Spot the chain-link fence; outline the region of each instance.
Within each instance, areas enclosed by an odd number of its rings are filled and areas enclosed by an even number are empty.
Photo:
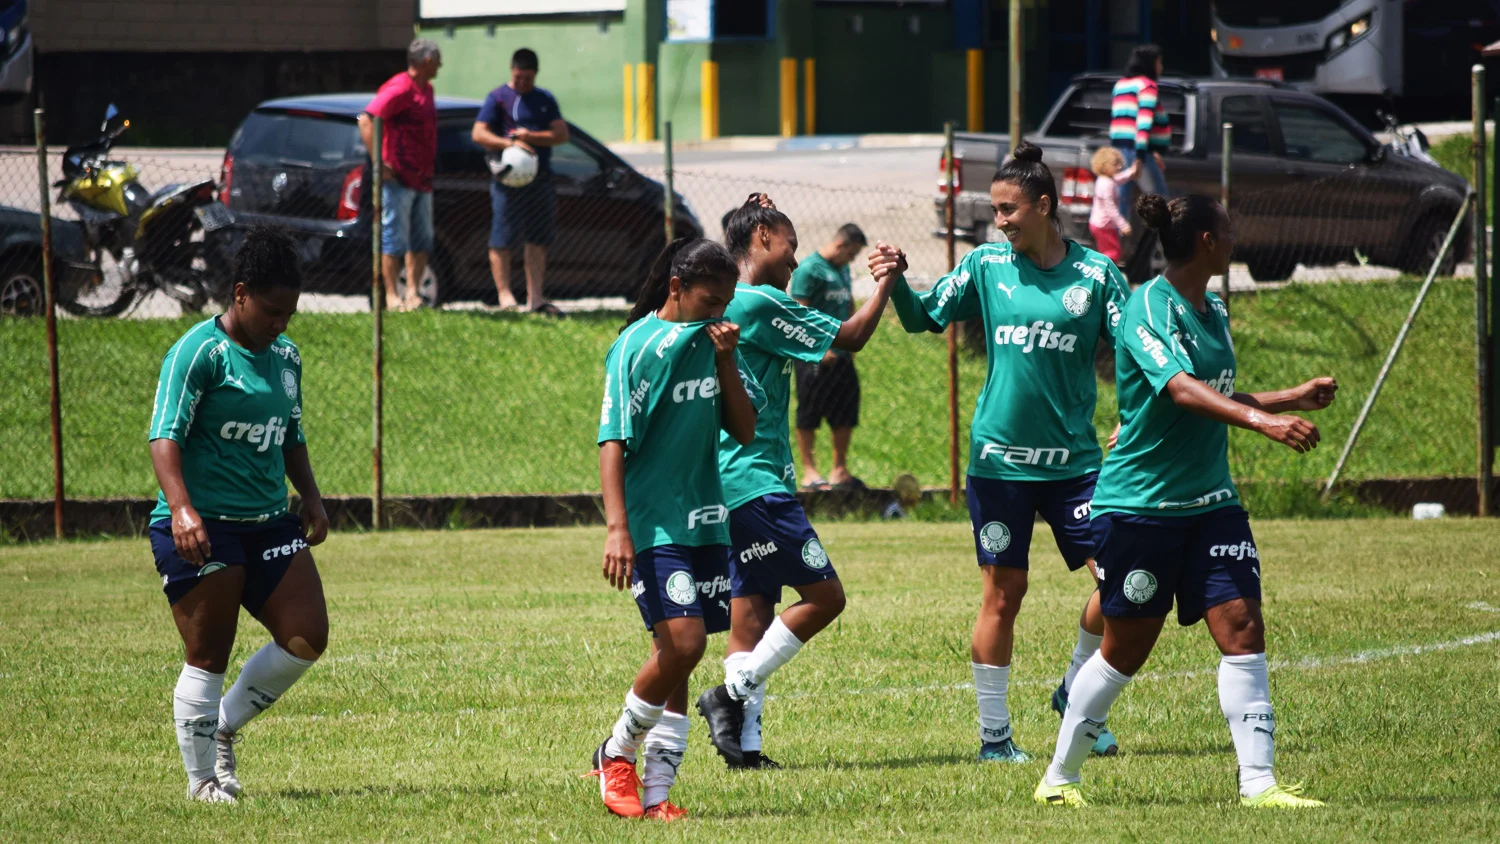
[[[324,493],[360,496],[372,491],[371,326],[373,207],[363,146],[353,121],[290,114],[253,144],[241,132],[228,154],[115,149],[103,160],[125,162],[124,214],[98,213],[101,197],[50,185],[78,180],[80,170],[55,151],[48,162],[60,311],[58,334],[66,492],[69,498],[145,498],[156,489],[144,440],[161,355],[195,321],[220,309],[237,240],[257,221],[290,229],[305,258],[304,297],[291,331],[304,359],[305,426]],[[429,308],[384,317],[383,443],[384,493],[390,496],[570,493],[597,489],[596,429],[602,360],[650,263],[665,242],[663,168],[632,166],[581,132],[551,155],[555,219],[546,255],[544,293],[568,312],[565,320],[500,309],[491,252],[494,180],[484,155],[468,138],[473,116],[440,120],[433,249],[420,293]],[[1434,172],[1393,166],[1383,189],[1346,167],[1338,172],[1308,172],[1306,186],[1265,188],[1237,170],[1230,206],[1245,263],[1235,265],[1233,310],[1242,390],[1275,389],[1328,373],[1341,379],[1340,405],[1318,417],[1327,447],[1306,458],[1239,431],[1232,451],[1236,474],[1250,487],[1314,489],[1327,475],[1421,282],[1380,264],[1425,271],[1437,257],[1428,230],[1446,234],[1454,213]],[[926,486],[946,487],[950,470],[948,348],[943,336],[905,334],[889,312],[875,339],[854,358],[832,358],[794,373],[791,428],[799,482],[840,481],[846,473],[882,488],[908,472]],[[673,170],[677,234],[722,238],[722,218],[755,191],[767,192],[796,225],[801,263],[837,253],[840,227],[853,222],[871,244],[882,240],[906,249],[913,286],[926,287],[949,267],[934,166],[925,189],[846,169],[795,178],[756,175],[754,167],[693,163]],[[1475,392],[1472,282],[1439,280],[1345,474],[1348,480],[1472,475]],[[11,223],[0,257],[7,307],[0,325],[0,376],[5,381],[0,498],[46,499],[52,494],[45,331],[34,314],[40,279],[40,181],[34,152],[0,152],[0,216]],[[983,337],[959,355],[960,466],[967,461],[967,423],[985,372]],[[1106,437],[1115,420],[1111,371],[1103,365],[1097,426]],[[849,265],[854,307],[873,290],[862,252]],[[528,252],[515,249],[508,283],[525,302]],[[1296,280],[1321,283],[1270,285],[1247,278],[1281,276],[1287,263],[1304,265]],[[835,467],[834,457],[852,427],[846,465]],[[1438,266],[1445,276],[1455,267],[1451,251]],[[911,152],[937,165],[938,150]],[[115,313],[131,319],[78,319]]]

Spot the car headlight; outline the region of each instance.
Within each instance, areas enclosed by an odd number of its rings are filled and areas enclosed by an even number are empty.
[[[1336,52],[1343,49],[1368,34],[1373,24],[1373,12],[1364,15],[1329,36],[1327,40],[1327,48],[1330,53]]]

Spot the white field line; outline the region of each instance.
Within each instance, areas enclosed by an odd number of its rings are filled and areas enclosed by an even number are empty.
[[[1500,630],[1423,645],[1401,645],[1330,657],[1309,657],[1292,661],[1272,660],[1267,667],[1272,671],[1310,671],[1355,665],[1408,656],[1414,656],[1500,642]],[[767,695],[767,700],[813,698],[832,694],[854,695],[896,696],[934,692],[972,690],[972,682],[902,687],[879,687],[832,692],[794,693],[783,695]],[[1164,672],[1143,672],[1135,676],[1134,681],[1185,679],[1217,674],[1217,667],[1210,669],[1192,669]],[[1058,682],[1055,677],[1013,680],[1011,686],[1050,686]],[[1500,608],[1475,602],[1467,608],[1500,614]]]

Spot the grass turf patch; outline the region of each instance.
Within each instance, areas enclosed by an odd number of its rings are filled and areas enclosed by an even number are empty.
[[[425,312],[388,316],[385,375],[385,481],[388,494],[554,493],[597,489],[596,436],[603,356],[621,324],[617,314],[580,315],[563,322],[469,312]],[[1415,281],[1290,286],[1232,300],[1241,390],[1276,389],[1329,373],[1342,382],[1339,404],[1314,418],[1323,430],[1323,447],[1305,458],[1249,432],[1233,431],[1231,453],[1237,479],[1264,483],[1257,495],[1272,512],[1317,512],[1304,491],[1327,474],[1413,298]],[[149,497],[156,490],[145,439],[161,356],[194,320],[65,320],[59,323],[67,492],[72,497]],[[1472,473],[1473,398],[1471,288],[1461,281],[1437,284],[1346,475],[1352,479]],[[911,472],[927,485],[945,485],[948,477],[947,345],[940,335],[905,335],[891,317],[858,360],[863,394],[862,420],[851,449],[851,470],[873,485],[887,485],[899,473]],[[364,494],[370,490],[371,358],[369,316],[312,314],[297,317],[290,330],[304,357],[305,425],[321,485],[327,493]],[[1,417],[7,421],[0,443],[0,497],[45,498],[52,492],[44,327],[40,320],[0,320]],[[983,360],[964,352],[960,364],[961,460],[967,461],[967,423],[983,379]],[[1102,384],[1095,422],[1103,438],[1116,421],[1113,388]],[[826,427],[817,446],[826,471],[830,453]]]
[[[1500,758],[1492,751],[1500,588],[1489,570],[1500,529],[1493,521],[1401,523],[1386,521],[1258,523],[1281,781],[1302,781],[1331,807],[1318,813],[1257,813],[1237,807],[1235,758],[1216,698],[1217,653],[1202,625],[1184,630],[1169,622],[1153,658],[1110,714],[1122,755],[1084,766],[1087,812],[1033,806],[1029,799],[1055,741],[1058,722],[1047,700],[1070,656],[1087,576],[1065,572],[1044,526],[1034,536],[1031,588],[1019,622],[1010,699],[1017,740],[1040,760],[1024,766],[979,764],[968,646],[978,592],[971,536],[958,525],[827,524],[822,536],[849,594],[848,611],[771,681],[765,719],[768,753],[786,765],[781,771],[728,773],[712,751],[697,715],[673,800],[692,811],[692,820],[666,829],[607,816],[593,780],[581,779],[648,645],[633,603],[598,578],[602,529],[337,534],[316,551],[330,605],[330,652],[276,706],[245,729],[238,755],[249,798],[233,809],[189,805],[171,726],[171,692],[182,653],[142,540],[0,547],[0,723],[0,827],[15,840],[202,840],[204,828],[237,840],[885,840],[1084,840],[1219,841],[1494,840],[1500,832]],[[714,636],[691,688],[719,683],[724,639]],[[244,615],[230,675],[268,636]]]

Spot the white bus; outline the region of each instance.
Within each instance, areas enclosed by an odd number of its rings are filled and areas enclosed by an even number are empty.
[[[1213,74],[1222,77],[1245,77],[1282,81],[1319,94],[1434,97],[1466,96],[1469,84],[1469,68],[1479,57],[1478,48],[1500,37],[1500,0],[1212,0]]]

